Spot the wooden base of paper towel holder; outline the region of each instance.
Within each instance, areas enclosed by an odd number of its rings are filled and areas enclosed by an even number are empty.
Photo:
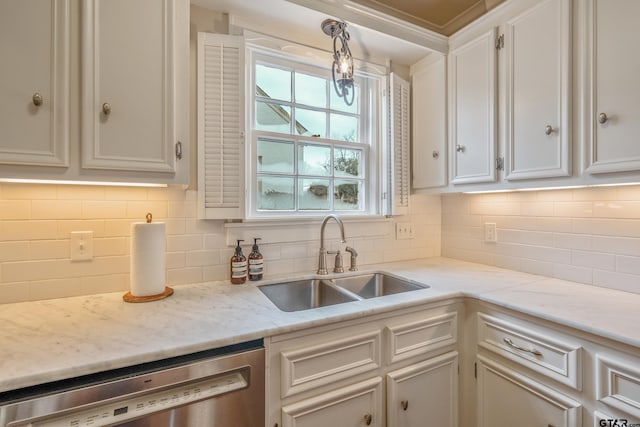
[[[168,297],[174,293],[173,289],[169,287],[165,287],[165,291],[159,294],[144,296],[133,296],[130,291],[123,295],[123,301],[131,303],[138,303],[149,302],[163,299]]]

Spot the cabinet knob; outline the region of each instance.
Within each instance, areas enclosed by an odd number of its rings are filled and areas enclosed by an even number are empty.
[[[407,411],[408,407],[408,400],[402,400],[401,402],[401,406],[404,411]]]
[[[546,125],[545,128],[545,134],[548,135],[549,135],[555,131],[555,129],[550,125]]]
[[[456,151],[459,152],[464,152],[465,150],[465,146],[457,144],[456,147]]]
[[[43,103],[43,97],[39,92],[35,92],[32,97],[32,99],[33,105],[37,106],[41,106]]]
[[[109,116],[111,112],[111,108],[110,104],[105,102],[102,106],[102,111],[104,114],[105,115]]]
[[[435,149],[432,153],[433,160],[434,159],[438,159],[439,157],[439,152],[436,150]]]
[[[370,414],[365,414],[364,416],[364,420],[366,425],[371,425],[372,421],[372,415]]]
[[[606,113],[600,113],[598,116],[598,121],[600,124],[604,124],[608,122],[609,119]]]

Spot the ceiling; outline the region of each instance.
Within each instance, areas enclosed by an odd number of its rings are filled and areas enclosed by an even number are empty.
[[[356,3],[404,20],[444,35],[449,36],[505,0],[350,0]]]

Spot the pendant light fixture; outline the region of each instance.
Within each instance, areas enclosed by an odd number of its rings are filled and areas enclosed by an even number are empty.
[[[353,59],[348,44],[350,36],[346,29],[347,25],[345,22],[332,19],[327,19],[322,22],[321,27],[324,33],[332,38],[333,42],[333,54],[332,73],[334,88],[339,97],[343,98],[345,102],[349,106],[353,104],[355,94],[354,81],[353,75],[354,71]]]

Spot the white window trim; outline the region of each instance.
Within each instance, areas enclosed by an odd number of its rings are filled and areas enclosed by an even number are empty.
[[[366,190],[363,203],[366,205],[363,211],[263,211],[258,211],[255,206],[256,201],[255,190],[257,172],[254,163],[254,151],[256,147],[257,134],[253,129],[255,110],[255,96],[253,89],[255,85],[254,62],[266,59],[269,63],[277,63],[278,58],[287,62],[297,62],[303,69],[305,64],[316,69],[326,64],[328,68],[332,54],[328,52],[263,35],[245,31],[246,53],[246,82],[251,94],[247,100],[247,105],[251,105],[249,114],[246,115],[246,126],[248,138],[245,150],[245,167],[247,172],[245,214],[245,220],[250,221],[281,219],[316,219],[332,213],[345,217],[368,218],[379,218],[384,215],[383,209],[384,185],[383,148],[386,143],[385,124],[386,111],[383,93],[387,85],[387,67],[360,61],[356,61],[357,77],[372,79],[379,89],[375,89],[367,85],[365,97],[369,99],[362,103],[361,108],[372,108],[368,113],[361,110],[360,114],[372,114],[372,109],[378,117],[361,122],[360,135],[362,140],[369,139],[368,152],[368,160],[364,168]],[[323,142],[319,139],[291,134],[291,139],[307,142]],[[261,130],[259,134],[267,134]]]

